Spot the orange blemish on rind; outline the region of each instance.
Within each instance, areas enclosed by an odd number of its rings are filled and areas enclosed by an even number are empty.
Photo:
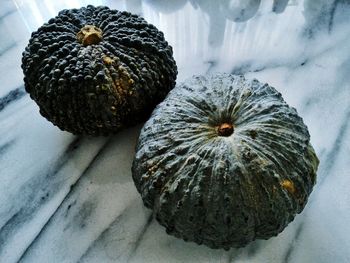
[[[112,57],[104,56],[103,59],[104,64],[109,65],[113,64],[114,60],[115,59],[110,58]]]
[[[294,184],[291,180],[286,179],[281,182],[281,186],[289,192],[289,193],[294,194],[296,190]]]

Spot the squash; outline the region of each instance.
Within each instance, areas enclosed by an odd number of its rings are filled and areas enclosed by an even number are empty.
[[[267,239],[280,233],[304,207],[316,181],[316,173],[319,161],[311,145],[308,129],[295,109],[288,106],[278,91],[267,84],[263,84],[256,80],[247,80],[242,76],[218,73],[206,76],[195,76],[185,81],[173,89],[162,103],[158,105],[142,129],[138,141],[132,168],[133,179],[146,207],[152,209],[157,220],[166,228],[166,232],[177,237],[215,248],[243,247],[255,239]]]
[[[177,70],[171,46],[165,41],[163,33],[140,17],[127,12],[122,12],[102,6],[96,7],[90,5],[79,9],[62,10],[56,17],[51,19],[32,34],[28,45],[23,53],[22,62],[22,67],[24,74],[25,89],[39,106],[42,115],[61,129],[77,134],[105,135],[117,132],[121,129],[146,120],[154,108],[167,94],[175,85]]]

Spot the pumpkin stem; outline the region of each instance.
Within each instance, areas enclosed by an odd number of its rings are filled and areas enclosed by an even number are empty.
[[[217,132],[219,136],[223,136],[227,137],[231,135],[232,134],[234,130],[234,126],[232,124],[228,123],[222,123],[222,124],[218,126],[217,131]]]
[[[102,30],[99,28],[95,26],[91,25],[85,25],[85,26],[81,28],[81,30],[76,34],[78,42],[84,45],[85,46],[94,44],[98,44],[101,40],[102,42]]]

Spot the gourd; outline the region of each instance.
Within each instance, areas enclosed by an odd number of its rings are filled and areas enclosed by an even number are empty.
[[[51,19],[32,34],[28,45],[23,53],[22,62],[22,67],[24,74],[25,89],[39,106],[41,115],[63,130],[78,134],[104,135],[117,132],[121,129],[146,120],[154,108],[167,94],[175,85],[177,70],[171,46],[165,41],[163,33],[140,17],[127,12],[112,10],[105,6],[95,7],[90,5],[79,9],[62,10],[56,17]]]
[[[132,175],[137,189],[141,195],[145,206],[152,209],[157,220],[166,228],[166,232],[182,239],[215,248],[243,247],[255,239],[267,239],[281,232],[305,206],[316,180],[316,174],[319,161],[310,142],[310,136],[307,128],[302,119],[294,108],[288,106],[278,91],[267,84],[263,84],[256,80],[247,80],[241,76],[220,73],[206,76],[195,76],[178,85],[169,94],[163,102],[159,104],[141,130],[132,167]]]

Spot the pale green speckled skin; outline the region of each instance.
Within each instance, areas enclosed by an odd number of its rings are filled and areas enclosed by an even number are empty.
[[[169,234],[213,248],[241,247],[256,239],[267,239],[280,233],[304,207],[316,181],[316,173],[319,161],[309,142],[310,138],[307,128],[295,110],[287,105],[280,93],[273,88],[256,80],[248,81],[243,77],[226,74],[216,74],[207,76],[196,76],[178,85],[156,109],[141,131],[132,168],[134,182],[146,206],[154,210],[155,217],[166,229]],[[224,122],[234,123],[234,133],[228,137],[218,136],[217,126]]]

